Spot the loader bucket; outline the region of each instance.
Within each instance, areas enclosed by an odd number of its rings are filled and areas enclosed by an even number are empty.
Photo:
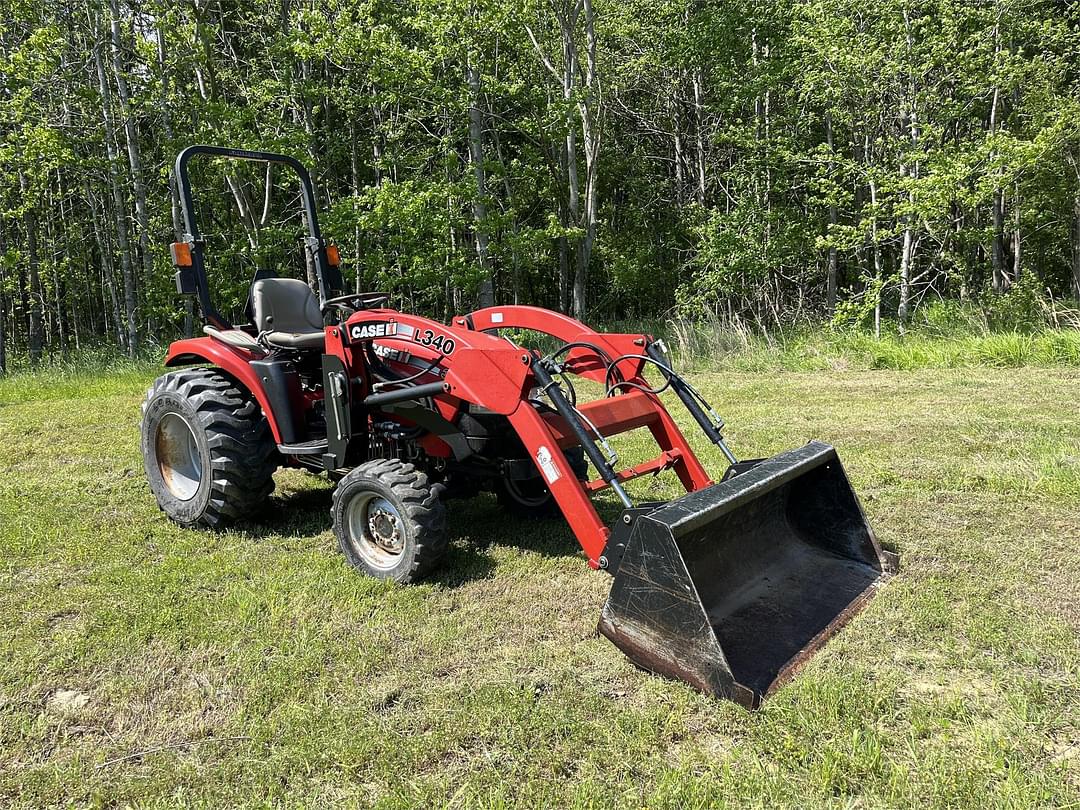
[[[613,586],[600,618],[599,630],[642,668],[686,681],[707,693],[753,707],[792,676],[802,663],[865,604],[896,566],[896,555],[881,551],[833,447],[813,441],[805,446],[753,464],[729,479],[652,509],[626,511],[622,533],[614,531],[609,545],[618,561]]]

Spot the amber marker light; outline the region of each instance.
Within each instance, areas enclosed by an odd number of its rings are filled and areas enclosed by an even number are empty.
[[[192,257],[190,244],[186,242],[175,242],[170,245],[173,263],[176,267],[192,267]]]

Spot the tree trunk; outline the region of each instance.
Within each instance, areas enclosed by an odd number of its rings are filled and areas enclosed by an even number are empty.
[[[153,259],[149,243],[149,221],[141,157],[134,117],[131,107],[130,94],[122,60],[121,29],[118,0],[109,0],[111,24],[110,31],[112,56],[111,60],[117,87],[130,169],[138,230],[138,241],[143,273],[143,285],[148,284],[153,274]]]
[[[0,377],[7,373],[6,327],[7,312],[5,296],[3,292],[4,284],[4,275],[2,269],[0,269]]]
[[[559,312],[569,313],[570,260],[569,255],[570,251],[569,240],[564,236],[560,236],[557,240],[559,273],[558,306]]]
[[[169,94],[169,76],[165,61],[166,47],[164,30],[159,24],[156,31],[158,56],[158,68],[161,76],[162,92],[161,104],[163,132],[166,140],[171,148],[174,138],[170,111]],[[175,238],[179,239],[183,235],[184,229],[181,220],[177,182],[172,165],[170,165],[168,182],[169,186],[171,220]]]
[[[992,284],[994,291],[1001,293],[1009,287],[1005,267],[1004,228],[1004,195],[1001,189],[995,189],[992,200],[992,222],[993,226],[992,245]]]
[[[360,293],[363,287],[361,268],[361,234],[357,211],[361,187],[356,121],[350,118],[350,165],[354,224],[353,233],[353,252],[352,263],[355,270],[355,292]]]
[[[1018,189],[1014,195],[1013,206],[1014,221],[1013,226],[1013,262],[1012,275],[1010,281],[1010,285],[1020,282],[1022,262],[1022,244],[1021,223],[1020,200]]]
[[[697,176],[697,201],[700,205],[704,205],[706,201],[706,162],[704,128],[704,82],[702,69],[696,67],[692,73],[695,120],[695,152]]]
[[[510,209],[510,219],[513,236],[511,243],[511,261],[512,265],[511,292],[512,304],[520,304],[521,282],[521,275],[520,260],[518,244],[519,226],[516,214],[513,209],[513,196],[510,181],[510,173],[505,160],[501,146],[498,127],[493,125],[491,132],[496,157],[502,168],[503,192],[506,208]]]
[[[672,120],[674,158],[673,162],[674,178],[674,196],[676,205],[681,207],[683,203],[683,191],[684,185],[683,168],[685,160],[683,152],[683,142],[680,118],[678,114],[678,103],[676,99],[673,103]]]
[[[165,33],[159,19],[156,31],[158,63],[158,67],[161,78],[161,104],[163,132],[167,143],[171,147],[174,140],[170,110],[169,87],[169,75],[165,60],[166,48]],[[175,240],[180,240],[184,233],[184,228],[181,219],[178,185],[173,166],[170,164],[168,176],[171,221]],[[185,338],[192,338],[194,330],[194,300],[192,296],[184,296],[183,309],[184,307],[182,331]]]
[[[883,275],[881,253],[878,240],[877,225],[877,194],[875,181],[871,180],[869,186],[872,210],[871,219],[871,240],[874,271],[875,306],[874,311],[874,331],[876,340],[881,338],[881,288]]]
[[[0,376],[6,374],[7,370],[7,305],[5,291],[5,275],[3,266],[0,262]],[[4,229],[0,226],[0,257],[6,254],[6,246]]]
[[[909,218],[908,223],[904,228],[899,276],[899,300],[897,313],[901,331],[903,332],[909,317],[911,268],[913,263],[914,247],[913,230]]]
[[[381,187],[382,175],[382,166],[384,149],[382,140],[384,131],[383,124],[382,103],[372,105],[373,132],[372,137],[372,164],[374,183],[375,188]]]
[[[558,288],[558,309],[564,313],[570,311],[577,303],[574,299],[580,268],[581,249],[576,250],[572,266],[570,239],[566,232],[580,226],[580,185],[578,176],[576,134],[572,111],[577,65],[577,50],[574,36],[578,7],[563,6],[555,12],[561,39],[562,65],[560,70],[545,53],[531,28],[526,24],[525,29],[541,63],[558,83],[562,91],[564,136],[558,151],[558,174],[566,179],[566,194],[559,202],[558,210],[560,225],[563,231],[556,239],[559,269]],[[582,284],[580,303],[584,305],[584,284]]]
[[[562,20],[563,48],[563,94],[564,102],[567,106],[566,119],[565,156],[567,183],[567,203],[565,227],[578,227],[580,218],[580,186],[577,165],[577,154],[576,131],[569,108],[574,93],[574,79],[576,72],[576,48],[573,38],[573,31],[569,20]],[[568,310],[577,315],[578,309],[578,284],[581,271],[580,264],[580,250],[576,250],[577,255],[573,264],[572,277],[569,281],[569,293]],[[567,239],[567,252],[569,253],[569,239]]]
[[[480,74],[478,68],[470,62],[465,69],[469,93],[468,126],[469,153],[476,185],[472,206],[474,225],[475,244],[481,272],[481,278],[478,298],[481,309],[495,304],[493,272],[488,251],[487,214],[487,195],[486,172],[484,164],[483,115],[480,107],[481,99]]]
[[[23,221],[26,234],[27,264],[29,272],[28,287],[29,309],[29,324],[28,349],[31,366],[35,367],[39,364],[42,354],[42,305],[38,245],[38,226],[35,208],[31,205],[27,205],[23,215]],[[24,173],[20,170],[19,175],[20,191],[24,200],[30,200],[29,184]]]
[[[835,314],[838,281],[837,277],[838,267],[838,252],[836,246],[831,242],[835,237],[835,233],[830,232],[829,236],[830,242],[827,261],[827,308],[830,315]],[[834,150],[832,119],[831,113],[826,113],[825,120],[826,139],[830,154],[830,159],[828,163],[828,171],[831,177],[833,170],[833,163],[831,157]],[[838,214],[837,207],[834,202],[830,202],[829,209],[829,223],[834,231],[838,221]]]
[[[910,165],[905,162],[901,167],[901,174],[909,179],[907,198],[909,209],[904,216],[904,229],[899,276],[899,299],[897,312],[900,332],[904,333],[909,316],[910,298],[910,289],[915,248],[914,230],[915,222],[915,196],[914,185],[919,176],[920,168],[918,158],[914,157]],[[918,142],[918,93],[914,71],[909,70],[908,80],[907,125],[910,147],[913,154],[917,154]],[[905,9],[904,15],[907,49],[910,59],[913,51],[914,41],[910,12]]]
[[[999,180],[992,197],[992,232],[991,241],[992,289],[997,292],[1004,292],[1008,285],[1005,267],[1004,234],[1004,195]],[[997,132],[999,125],[1001,98],[1000,88],[994,87],[992,95],[988,128],[990,137],[993,138]],[[994,26],[995,54],[1000,54],[1001,48],[999,24]],[[995,149],[991,154],[992,161],[998,157]],[[1001,170],[996,170],[995,175],[1000,178]]]
[[[60,262],[54,260],[51,264],[53,285],[54,303],[56,315],[56,334],[59,340],[61,351],[65,358],[69,350],[70,324],[65,305],[66,285],[66,274],[63,279],[60,274]],[[59,240],[63,246],[65,267],[70,269],[74,252],[70,236],[70,229],[64,199],[64,191],[60,172],[58,169],[55,174],[57,192],[54,200],[50,191],[50,208],[55,207],[59,214],[61,235]],[[72,314],[75,308],[71,308]]]
[[[109,110],[110,96],[104,66],[99,48],[94,48],[94,58],[101,97],[102,111],[109,177],[112,192],[116,225],[117,240],[120,253],[122,277],[124,290],[124,304],[126,324],[126,345],[129,356],[134,357],[138,349],[139,340],[136,316],[137,312],[137,303],[125,207],[125,201],[116,165],[118,156],[115,144],[112,118]]]
[[[1074,239],[1072,260],[1073,292],[1077,299],[1080,300],[1080,187],[1074,193],[1073,206],[1074,228]]]
[[[587,276],[597,228],[600,138],[596,91],[597,77],[597,41],[592,0],[582,0],[586,45],[586,71],[584,79],[584,92],[577,103],[581,122],[586,172],[584,226],[584,236],[580,245],[573,290],[573,312],[575,318],[582,320],[586,319],[587,299]]]
[[[117,346],[125,348],[125,336],[122,325],[122,317],[114,282],[114,273],[109,248],[103,232],[103,226],[98,214],[97,199],[92,193],[88,177],[84,177],[84,193],[90,211],[93,235],[99,258],[102,296],[103,326],[106,334],[109,330],[109,313],[112,312],[112,324],[116,334]],[[102,202],[102,212],[106,207]]]
[[[309,287],[314,291],[319,290],[314,256],[311,249],[305,246],[304,251],[306,279]]]
[[[30,332],[30,296],[28,290],[26,269],[24,263],[20,262],[18,266],[18,275],[17,282],[18,298],[14,305],[13,320],[16,346],[18,344],[20,330],[25,345]]]

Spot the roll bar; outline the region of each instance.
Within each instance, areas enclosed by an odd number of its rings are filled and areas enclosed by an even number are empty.
[[[313,184],[308,171],[300,162],[291,156],[269,152],[204,145],[193,145],[182,150],[175,160],[175,174],[179,190],[180,204],[186,231],[182,238],[190,252],[190,262],[183,266],[177,263],[176,280],[178,293],[197,296],[205,321],[219,328],[231,328],[231,324],[225,321],[211,301],[204,263],[204,241],[198,227],[188,168],[188,164],[192,158],[199,155],[254,162],[263,162],[288,166],[298,175],[301,185],[302,206],[308,233],[304,240],[305,247],[313,257],[321,304],[333,297],[344,286],[339,270],[329,263],[319,225]]]

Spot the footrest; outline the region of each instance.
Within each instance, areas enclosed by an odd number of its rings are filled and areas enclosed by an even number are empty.
[[[279,452],[285,455],[320,455],[328,451],[328,442],[325,438],[305,442],[286,444],[278,444],[277,448]]]

